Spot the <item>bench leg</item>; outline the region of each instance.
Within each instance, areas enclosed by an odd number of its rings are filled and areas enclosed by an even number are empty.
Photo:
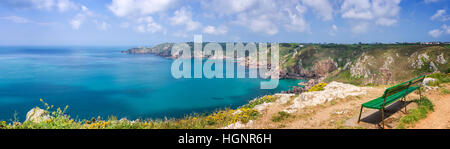
[[[408,105],[407,101],[406,100],[406,96],[405,98],[405,103],[404,101],[405,106],[405,113],[408,113],[408,110],[406,108]]]
[[[407,112],[407,100],[405,96],[404,98],[404,103],[405,115]]]
[[[382,113],[381,112],[382,116],[382,129],[384,129],[384,124],[385,126],[384,121],[384,110],[385,112],[384,106],[381,111]]]
[[[422,94],[421,87],[419,87],[419,96],[421,100],[422,98]]]
[[[358,123],[360,123],[361,116],[362,114],[363,106],[361,106],[360,115],[359,113]]]

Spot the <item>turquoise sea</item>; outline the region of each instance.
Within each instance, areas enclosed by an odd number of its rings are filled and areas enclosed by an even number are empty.
[[[199,113],[210,112],[228,107],[233,108],[243,105],[253,98],[286,90],[303,80],[281,80],[278,88],[271,90],[260,90],[260,79],[174,79],[169,71],[173,60],[152,55],[130,55],[119,52],[133,47],[117,47],[97,46],[93,47],[81,46],[8,46],[2,46],[0,50],[0,120],[13,120],[15,113],[20,121],[24,120],[27,112],[34,107],[38,106],[42,107],[41,98],[46,102],[57,107],[69,106],[67,113],[77,119],[88,119],[99,116],[105,119],[109,116],[113,115],[119,118],[125,117],[129,119],[144,118],[181,117],[194,112]]]

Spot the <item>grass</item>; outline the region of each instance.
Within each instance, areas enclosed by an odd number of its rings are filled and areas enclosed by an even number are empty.
[[[249,102],[250,103],[241,107],[244,108],[253,108],[257,105],[261,105],[259,104],[274,102],[276,99],[277,101],[277,98],[273,96],[269,95],[262,97]]]
[[[282,111],[279,112],[275,115],[273,115],[271,120],[274,122],[279,122],[284,120],[290,117],[291,115],[289,113]]]
[[[450,75],[448,74],[438,73],[434,73],[429,75],[428,74],[427,78],[433,78],[437,80],[441,83],[449,83],[450,81]]]
[[[448,95],[446,94],[450,94],[450,90],[445,88],[441,88],[440,92],[443,94]]]
[[[413,109],[409,110],[409,114],[401,118],[400,118],[398,127],[396,128],[402,129],[406,128],[409,126],[414,124],[420,120],[426,118],[428,113],[434,111],[434,106],[433,104],[428,98],[424,97],[423,98],[414,100],[413,102],[416,102],[418,105],[419,106],[415,109]]]
[[[435,81],[431,81],[426,84],[426,85],[431,86],[435,86],[440,87],[442,83],[449,83],[450,81],[450,75],[448,74],[438,73],[435,73],[428,75],[427,78],[433,78],[437,80]]]
[[[430,81],[426,83],[427,86],[440,87],[441,81],[437,80],[435,81]]]
[[[324,80],[327,82],[337,81],[345,83],[353,84],[354,85],[359,86],[363,84],[362,78],[354,77],[352,76],[350,71],[348,70],[344,70],[334,76],[329,76]]]

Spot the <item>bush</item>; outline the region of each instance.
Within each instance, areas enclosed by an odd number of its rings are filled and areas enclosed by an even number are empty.
[[[439,83],[446,83],[450,82],[450,75],[448,74],[438,73],[434,73],[427,76],[429,78],[433,78],[438,80],[439,81],[441,82]]]
[[[450,94],[450,90],[445,88],[441,88],[441,93],[444,94]]]
[[[316,91],[320,91],[324,90],[324,87],[328,84],[326,83],[320,83],[316,85],[309,89],[308,92]]]
[[[274,97],[270,95],[268,95],[263,97],[262,97],[249,102],[250,103],[241,107],[244,108],[253,108],[257,105],[264,104],[262,103],[267,103],[274,102],[277,98]]]
[[[434,111],[434,106],[433,104],[428,98],[424,97],[422,98],[417,100],[413,100],[418,104],[418,107],[415,109],[409,110],[409,114],[399,119],[400,122],[398,128],[405,128],[405,125],[409,124],[413,124],[426,117],[429,112]]]
[[[428,83],[425,85],[430,86],[435,86],[439,87],[441,83],[441,81],[437,80],[435,81],[426,82]]]
[[[271,120],[274,122],[279,122],[283,120],[288,118],[289,116],[290,118],[290,114],[286,112],[282,111],[281,111],[276,114],[278,115],[273,115]]]

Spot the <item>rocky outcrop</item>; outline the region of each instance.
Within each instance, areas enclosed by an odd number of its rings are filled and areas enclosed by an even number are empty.
[[[366,94],[366,89],[361,87],[353,86],[355,85],[346,84],[338,82],[332,82],[325,86],[323,91],[306,92],[301,94],[293,100],[293,104],[283,111],[290,113],[293,113],[300,109],[301,109],[308,106],[313,106],[325,103],[336,99],[340,99],[345,98],[349,96],[356,96]]]
[[[334,71],[338,68],[338,64],[335,62],[330,58],[329,59],[316,62],[313,67],[313,72],[315,76],[320,77],[324,77],[328,75],[330,73]]]
[[[39,123],[46,120],[51,118],[48,112],[48,111],[43,110],[38,107],[32,109],[27,113],[25,122],[28,122]]]
[[[129,49],[125,51],[121,51],[122,53],[133,54],[153,54],[164,57],[172,57],[171,53],[171,49],[173,45],[174,44],[168,43],[164,43],[166,44],[161,44],[154,47],[149,48],[147,47],[141,47]]]
[[[354,63],[355,64],[350,65],[350,72],[352,77],[357,78],[369,78],[369,77],[372,73],[368,67],[369,66],[373,65],[374,57],[366,54],[367,53],[363,53]]]
[[[284,74],[283,78],[318,78],[327,76],[330,73],[338,69],[338,64],[333,59],[329,58],[328,59],[316,61],[313,63],[312,67],[306,68],[305,69],[302,63],[303,63],[301,59],[299,59],[298,63],[295,67],[291,68],[283,69],[280,74]],[[292,69],[290,71],[286,70],[288,69]],[[287,73],[289,72],[294,72],[292,73]]]
[[[436,62],[440,64],[445,64],[447,61],[444,56],[444,53],[441,53],[437,58]]]

